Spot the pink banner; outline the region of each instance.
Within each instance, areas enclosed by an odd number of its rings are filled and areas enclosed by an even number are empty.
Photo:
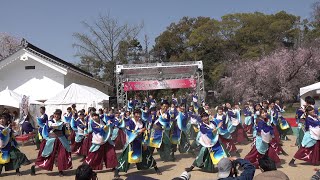
[[[166,80],[160,81],[156,80],[146,81],[138,81],[128,82],[124,82],[124,91],[130,91],[147,90],[166,89],[186,88],[195,88],[196,86],[196,80],[194,79],[188,78],[190,79],[180,79]]]

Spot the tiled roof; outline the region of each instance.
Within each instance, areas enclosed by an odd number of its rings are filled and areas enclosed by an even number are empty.
[[[7,56],[1,59],[0,62],[18,51],[22,49],[25,49],[30,52],[37,55],[42,57],[53,62],[54,63],[58,64],[58,65],[67,67],[91,77],[93,77],[93,75],[92,74],[81,69],[72,64],[61,59],[45,51],[30,43],[27,40],[23,39],[22,39],[21,43],[17,48],[17,49]]]

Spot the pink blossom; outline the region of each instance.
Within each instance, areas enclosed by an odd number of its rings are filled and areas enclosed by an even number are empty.
[[[286,101],[293,101],[299,92],[299,88],[316,82],[319,76],[320,58],[319,49],[315,48],[300,48],[294,50],[284,49],[280,49],[269,55],[264,57],[259,60],[239,61],[228,68],[229,75],[220,80],[220,98],[224,99],[233,100],[234,102],[243,101],[254,100],[273,99],[277,98]]]

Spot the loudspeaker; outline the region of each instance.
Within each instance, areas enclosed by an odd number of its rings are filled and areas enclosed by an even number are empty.
[[[111,97],[110,95],[109,100],[109,107],[117,107],[117,97]]]

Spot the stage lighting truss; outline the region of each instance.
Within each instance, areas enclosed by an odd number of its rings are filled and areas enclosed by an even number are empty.
[[[202,61],[190,61],[186,62],[172,62],[164,63],[166,62],[159,63],[137,64],[125,64],[116,66],[116,79],[117,93],[118,107],[127,105],[127,93],[124,89],[124,82],[126,82],[156,80],[160,81],[174,79],[183,79],[192,78],[196,80],[197,84],[195,90],[198,95],[200,101],[205,99],[204,80],[203,69],[203,65]]]

